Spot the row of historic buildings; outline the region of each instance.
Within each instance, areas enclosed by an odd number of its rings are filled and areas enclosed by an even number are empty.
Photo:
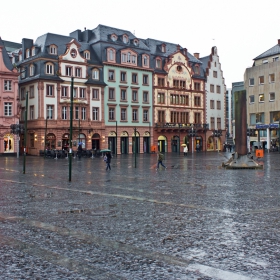
[[[66,36],[48,33],[39,37],[35,40],[23,38],[20,48],[7,51],[1,45],[3,65],[9,64],[10,77],[0,72],[1,99],[0,116],[5,124],[0,135],[0,153],[15,151],[15,136],[9,132],[9,124],[18,122],[10,116],[20,115],[20,122],[24,122],[26,106],[27,104],[27,153],[36,155],[45,148],[56,149],[65,149],[69,147],[71,91],[71,81],[73,81],[73,144],[75,148],[80,141],[84,149],[100,149],[109,148],[115,153],[121,154],[134,153],[146,153],[156,150],[179,153],[185,143],[191,152],[198,146],[204,151],[221,150],[225,135],[225,84],[216,46],[211,49],[210,55],[200,58],[198,53],[191,54],[187,49],[175,44],[153,39],[140,39],[128,31],[101,25],[93,29],[77,30]],[[5,99],[4,95],[11,97],[9,110]],[[10,142],[8,151],[5,142],[8,137]],[[23,134],[19,145],[23,148]],[[12,86],[5,87],[7,83]]]

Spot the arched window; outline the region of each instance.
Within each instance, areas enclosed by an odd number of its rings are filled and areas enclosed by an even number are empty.
[[[126,44],[128,41],[127,35],[126,37],[124,34],[123,38],[123,42]]]
[[[29,58],[30,56],[30,50],[28,49],[26,49],[26,58]]]
[[[50,44],[49,53],[55,55],[57,54],[57,46],[55,45],[51,45]]]
[[[108,60],[111,61],[115,61],[115,51],[113,49],[109,49],[109,55]]]
[[[46,72],[45,70],[46,74],[53,75],[54,71],[54,67],[52,63],[47,63],[46,66]]]
[[[96,67],[94,70],[93,68],[92,75],[92,79],[97,80],[99,80],[99,71]]]
[[[88,51],[84,51],[84,58],[89,60],[90,58],[90,52]]]
[[[156,59],[156,68],[161,68],[161,59],[157,58],[159,59]]]
[[[149,67],[149,57],[147,55],[143,55],[143,62],[142,63],[144,67]]]
[[[29,74],[30,76],[34,76],[35,72],[35,68],[33,64],[31,64],[29,70]]]
[[[130,63],[131,55],[130,51],[129,53],[128,51],[127,58],[127,62]]]

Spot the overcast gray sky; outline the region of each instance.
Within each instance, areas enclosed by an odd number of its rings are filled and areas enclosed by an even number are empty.
[[[101,24],[131,31],[139,38],[152,38],[178,44],[188,49],[190,53],[199,52],[201,57],[209,55],[212,46],[217,46],[226,85],[230,89],[232,82],[242,81],[245,69],[251,66],[255,57],[277,44],[277,40],[280,39],[280,22],[279,18],[280,0],[195,0],[179,0],[175,1],[161,0],[84,0],[80,1],[68,0],[50,0],[46,1],[30,0],[15,0],[13,1],[1,1],[0,8],[1,12],[0,21],[0,35],[3,40],[21,42],[22,38],[34,39],[48,32],[65,35],[77,29],[92,29]]]

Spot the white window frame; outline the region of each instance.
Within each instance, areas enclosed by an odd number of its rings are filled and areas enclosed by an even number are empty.
[[[249,86],[254,86],[254,78],[249,78]]]
[[[254,95],[250,95],[249,98],[249,104],[254,104],[255,100],[255,96]]]
[[[92,79],[97,80],[99,80],[99,70],[97,69],[93,69],[92,74]]]
[[[49,63],[47,63],[46,66],[46,74],[53,75],[53,71],[54,67],[53,64]]]
[[[62,106],[62,120],[67,120],[67,106]]]
[[[275,92],[270,92],[269,95],[269,100],[270,102],[274,102],[275,100]],[[274,96],[273,97],[273,98],[270,97]]]
[[[12,80],[4,80],[4,91],[12,91]]]
[[[54,107],[53,105],[47,105],[46,112],[46,117],[49,119],[53,119]]]
[[[81,119],[84,120],[86,119],[86,107],[82,107],[81,114]]]
[[[4,116],[10,117],[11,115],[12,117],[12,112],[13,106],[12,102],[4,102]]]
[[[80,87],[79,90],[79,98],[85,99],[83,98],[85,98],[86,88]]]
[[[99,119],[99,108],[97,107],[93,107],[92,110],[92,120],[94,121],[98,121]]]
[[[127,109],[125,108],[121,108],[121,121],[126,121],[127,119]]]
[[[138,109],[133,108],[132,111],[132,121],[138,121]]]

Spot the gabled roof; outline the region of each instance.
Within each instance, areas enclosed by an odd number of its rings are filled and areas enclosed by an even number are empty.
[[[3,61],[5,65],[8,70],[12,71],[13,69],[14,68],[12,63],[6,50],[3,40],[2,40],[0,36],[0,45],[2,48],[2,55]]]
[[[275,55],[280,54],[280,44],[278,44],[276,45],[263,53],[252,60],[256,60],[268,57]]]

